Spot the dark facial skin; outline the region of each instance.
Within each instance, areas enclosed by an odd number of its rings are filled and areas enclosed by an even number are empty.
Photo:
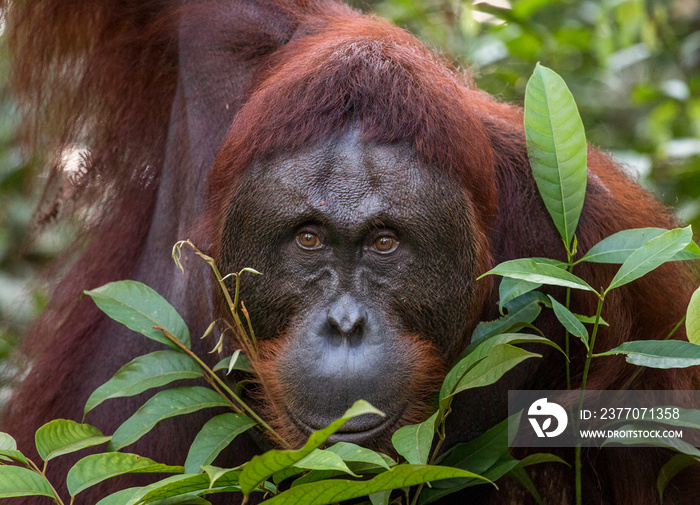
[[[221,244],[221,270],[227,274],[251,266],[265,275],[244,274],[240,289],[258,339],[283,339],[273,362],[283,403],[280,414],[306,435],[338,418],[356,399],[365,399],[387,414],[386,418],[368,415],[347,422],[339,439],[364,442],[398,426],[408,405],[425,391],[412,391],[415,369],[415,340],[429,342],[443,361],[465,342],[466,322],[474,289],[473,250],[470,240],[469,205],[457,182],[422,165],[408,146],[360,144],[353,132],[337,140],[251,167],[240,182],[229,210]]]

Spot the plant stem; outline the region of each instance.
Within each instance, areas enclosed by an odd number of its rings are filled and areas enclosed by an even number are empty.
[[[445,420],[447,416],[451,413],[451,409],[450,405],[448,405],[442,418],[437,420],[439,424],[438,429],[438,441],[434,450],[429,460],[428,461],[428,465],[433,465],[436,458],[437,458],[440,449],[444,442],[446,438],[445,427]],[[410,503],[412,505],[416,505],[420,494],[426,483],[421,483],[416,490],[413,499]],[[451,398],[450,403],[451,405]]]
[[[565,360],[566,376],[566,380],[567,390],[571,390],[570,364],[570,335],[569,331],[565,327],[565,354],[567,359]],[[570,310],[570,304],[571,288],[567,287],[566,292],[566,308]],[[571,265],[568,270],[571,271]]]
[[[581,387],[581,402],[583,399],[583,393],[585,390],[587,379],[594,348],[595,341],[600,323],[602,308],[605,296],[603,293],[599,298],[593,329],[589,343],[589,347],[583,373]]]
[[[565,362],[567,391],[571,389],[570,360],[570,332],[565,327],[565,342],[564,340],[566,358]],[[568,262],[567,270],[569,273],[573,273],[574,260],[573,260],[575,252],[570,251],[568,246],[565,243],[567,255],[567,264]],[[566,300],[565,305],[568,310],[570,310],[571,294],[571,287],[566,287]]]
[[[198,363],[206,373],[205,380],[212,385],[217,392],[226,398],[219,388],[223,389],[232,398],[241,405],[241,406],[248,414],[252,418],[278,440],[285,447],[290,448],[289,444],[251,408],[233,391],[194,353],[183,344],[173,335],[165,329],[155,325],[154,328],[159,330],[182,350]],[[231,404],[234,409],[240,413],[244,413],[238,408],[236,408],[235,404]],[[214,381],[214,384],[209,381]]]
[[[574,422],[578,427],[578,414],[582,409],[587,379],[594,348],[595,341],[600,324],[602,308],[605,298],[605,294],[599,296],[593,330],[591,336],[582,378],[579,402],[577,413],[575,413]],[[575,487],[576,505],[582,505],[582,481],[581,450],[581,446],[579,442],[575,449]]]
[[[45,473],[47,465],[47,461],[44,461],[43,469],[41,471],[38,467],[33,461],[27,458],[27,461],[31,470],[41,475],[48,484],[51,489],[53,493],[53,501],[59,505],[64,505],[64,503],[56,490],[49,480],[46,478]],[[73,497],[71,497],[71,504],[73,501]]]

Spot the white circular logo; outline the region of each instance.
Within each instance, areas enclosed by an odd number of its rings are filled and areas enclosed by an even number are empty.
[[[558,404],[551,402],[547,402],[547,398],[541,398],[534,402],[530,407],[528,411],[529,420],[537,436],[541,438],[548,437],[555,437],[561,434],[565,429],[568,423],[568,417],[565,409]],[[552,418],[556,419],[557,423],[556,429],[548,430],[552,423]],[[542,424],[538,418],[542,418]]]

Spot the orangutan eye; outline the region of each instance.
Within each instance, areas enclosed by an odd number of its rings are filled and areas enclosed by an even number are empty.
[[[377,237],[372,246],[372,250],[379,253],[384,254],[388,254],[392,252],[397,248],[398,244],[398,240],[394,236],[390,235],[382,235]]]
[[[312,250],[319,249],[322,245],[321,239],[318,235],[310,231],[303,231],[296,236],[296,242],[299,247],[306,250]]]

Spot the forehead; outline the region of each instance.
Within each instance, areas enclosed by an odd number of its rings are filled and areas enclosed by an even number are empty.
[[[291,156],[277,156],[267,163],[258,163],[248,171],[240,189],[247,192],[253,180],[256,188],[266,188],[266,195],[291,212],[314,210],[350,225],[352,221],[365,221],[373,216],[380,216],[384,214],[412,214],[425,212],[432,202],[463,198],[456,185],[422,164],[411,147],[403,144],[381,145],[359,142],[355,133],[351,132],[336,140],[303,150]]]

